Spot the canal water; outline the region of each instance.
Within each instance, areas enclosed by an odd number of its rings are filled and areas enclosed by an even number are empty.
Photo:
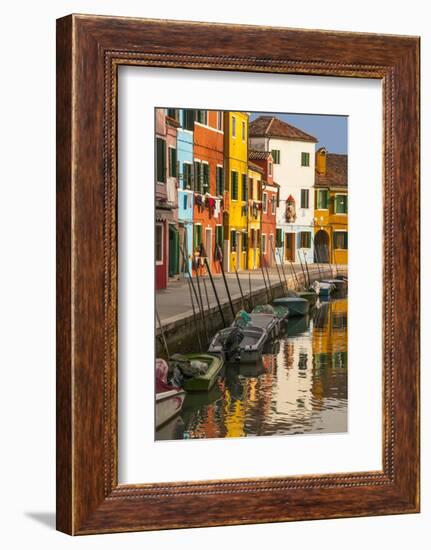
[[[156,440],[172,439],[214,438],[281,435],[315,433],[334,433],[347,431],[347,298],[317,303],[308,317],[290,318],[284,332],[256,365],[225,365],[218,381],[209,393],[188,393],[180,415],[156,432]]]

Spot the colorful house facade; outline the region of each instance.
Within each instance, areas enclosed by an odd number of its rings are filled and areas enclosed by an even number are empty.
[[[224,147],[226,180],[228,184],[229,199],[227,213],[224,217],[224,268],[229,271],[246,269],[247,265],[248,238],[247,227],[248,187],[248,130],[249,122],[247,113],[226,111],[224,115]]]
[[[177,118],[179,125],[177,132],[178,181],[178,221],[180,256],[180,272],[192,272],[192,264],[191,259],[193,252],[193,214],[194,204],[193,181],[193,161],[194,163],[193,148],[194,111],[182,109],[171,114]]]
[[[195,111],[193,152],[194,158],[194,199],[193,222],[194,227],[193,244],[193,252],[197,261],[195,265],[199,265],[204,270],[202,264],[202,255],[207,258],[211,271],[217,273],[220,268],[218,259],[216,255],[216,249],[218,245],[223,246],[224,237],[223,228],[224,163],[224,126],[223,113],[219,111]]]
[[[314,224],[315,260],[320,263],[331,263],[337,265],[348,265],[348,259],[348,170],[347,155],[328,153],[325,148],[320,148],[316,153],[315,201]]]
[[[261,265],[261,248],[263,244],[262,239],[261,227],[262,223],[262,180],[264,171],[261,167],[249,160],[248,165],[248,174],[249,182],[248,197],[247,214],[248,236],[247,267],[249,270],[258,269]]]
[[[176,148],[176,121],[167,117],[165,109],[157,109],[155,124],[156,135],[155,198],[155,278],[156,290],[166,289],[168,281],[168,273],[170,260],[169,253],[169,244],[170,234],[174,229],[177,222],[176,175],[174,168],[170,163],[170,154],[173,161],[175,153],[171,150]]]
[[[277,261],[281,260],[285,263],[292,261],[298,263],[305,260],[311,264],[314,260],[314,247],[313,243],[315,150],[316,138],[273,116],[261,116],[250,123],[250,148],[259,151],[271,151],[273,159],[273,177],[279,185],[279,202],[276,211],[277,234],[276,239],[276,245],[278,250]]]
[[[270,151],[263,151],[249,150],[249,159],[263,170],[262,189],[261,235],[261,256],[265,265],[270,266],[275,265],[276,210],[278,202],[279,186],[274,180],[273,175],[273,159]]]

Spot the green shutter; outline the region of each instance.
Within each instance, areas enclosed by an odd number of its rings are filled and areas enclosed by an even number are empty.
[[[166,141],[160,138],[157,138],[157,157],[156,161],[157,181],[165,183],[166,181]]]
[[[207,164],[203,164],[202,167],[202,191],[205,195],[205,193],[209,193],[210,189],[210,185],[209,178],[210,178],[209,173],[209,165]]]
[[[232,170],[231,175],[231,196],[232,200],[237,200],[238,198],[238,173]]]

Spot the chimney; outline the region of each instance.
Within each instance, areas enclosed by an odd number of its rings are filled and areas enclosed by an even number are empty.
[[[316,156],[316,169],[318,174],[321,175],[326,175],[326,159],[327,151],[324,147],[317,149]]]

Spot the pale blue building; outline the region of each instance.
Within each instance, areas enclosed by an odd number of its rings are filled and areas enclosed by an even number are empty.
[[[178,222],[180,234],[180,243],[182,243],[189,258],[193,252],[193,212],[194,204],[193,181],[193,139],[194,121],[193,110],[181,109],[178,114],[178,119],[180,126],[177,131],[177,144],[178,178],[179,182],[178,193]],[[192,271],[191,259],[189,259],[189,270]],[[182,262],[179,264],[184,267]]]

